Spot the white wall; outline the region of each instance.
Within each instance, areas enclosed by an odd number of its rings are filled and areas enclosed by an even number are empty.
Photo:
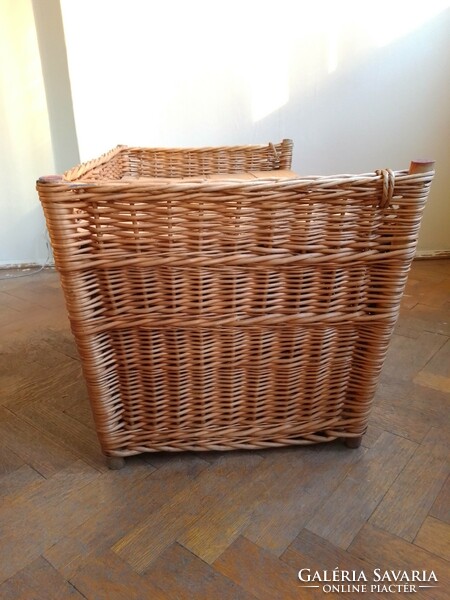
[[[44,220],[35,189],[35,181],[40,175],[53,172],[54,168],[46,102],[32,9],[31,0],[1,0],[0,5],[0,137],[0,264],[44,263],[47,257],[46,234]]]
[[[356,0],[303,2],[298,0],[213,2],[204,0],[177,1],[119,0],[61,0],[81,160],[91,158],[118,144],[155,146],[218,145],[232,143],[254,143],[290,137],[295,141],[294,167],[303,174],[370,171],[387,166],[395,169],[408,168],[410,159],[426,156],[437,159],[438,174],[423,224],[419,246],[423,250],[450,249],[448,194],[450,187],[448,137],[450,26],[447,0],[361,2]]]
[[[55,168],[57,173],[61,173],[79,163],[79,156],[70,85],[60,3],[59,0],[32,0],[36,32],[39,46],[49,120]]]

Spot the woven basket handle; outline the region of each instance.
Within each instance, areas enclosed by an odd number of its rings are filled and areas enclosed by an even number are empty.
[[[277,150],[274,144],[273,143],[269,143],[269,146],[273,154],[273,167],[275,167],[277,169],[279,167],[280,159],[280,155]]]
[[[376,170],[376,174],[380,176],[382,180],[382,196],[379,204],[380,208],[385,208],[389,206],[393,197],[395,185],[395,173],[389,169]],[[414,174],[418,174],[427,173],[434,170],[435,161],[427,159],[421,159],[419,160],[411,161],[408,173],[411,175]]]
[[[385,208],[389,206],[392,200],[395,184],[395,176],[394,172],[390,169],[384,169],[378,170],[375,173],[381,177],[383,186],[382,191],[382,196],[379,204],[380,208]]]

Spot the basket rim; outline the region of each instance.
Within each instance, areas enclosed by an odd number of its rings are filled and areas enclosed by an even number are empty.
[[[300,175],[287,179],[276,178],[275,171],[267,171],[267,176],[246,180],[233,178],[232,174],[228,175],[224,174],[223,179],[200,179],[200,176],[189,178],[172,178],[149,178],[120,180],[111,178],[104,178],[95,181],[79,178],[75,180],[66,179],[64,175],[50,175],[39,177],[37,184],[65,186],[74,189],[82,187],[95,189],[106,187],[110,190],[115,188],[118,190],[126,188],[133,189],[177,189],[208,188],[212,189],[218,186],[230,188],[275,186],[300,187],[323,186],[324,182],[330,186],[355,183],[363,184],[383,179],[383,175],[379,174],[386,169],[378,169],[371,172],[361,173],[344,173],[328,175]],[[434,169],[421,173],[412,174],[406,169],[392,171],[396,179],[400,178],[404,181],[408,180],[412,181],[431,180],[435,173]]]

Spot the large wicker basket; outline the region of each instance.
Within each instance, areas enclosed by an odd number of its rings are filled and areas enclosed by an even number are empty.
[[[433,174],[433,164],[397,172],[385,170],[367,174],[324,177],[301,177],[285,171],[291,166],[292,143],[287,139],[278,145],[185,149],[149,149],[120,146],[104,156],[67,172],[64,176],[43,177],[37,183],[88,388],[100,443],[106,457],[121,457],[152,451],[249,449],[321,442],[342,438],[356,446],[366,430],[371,403],[396,318],[410,263],[414,255],[420,222]]]

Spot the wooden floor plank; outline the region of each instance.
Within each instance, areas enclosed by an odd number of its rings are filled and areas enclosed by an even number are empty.
[[[422,266],[418,261],[413,264],[406,288],[406,293],[413,295],[416,300],[416,305],[432,307],[438,309],[446,305],[450,293],[449,288],[449,284],[450,280],[448,270],[448,265],[444,265],[441,271],[436,270],[431,263],[435,261],[426,261]]]
[[[383,375],[389,377],[393,377],[400,381],[409,381],[413,378],[417,371],[421,370],[446,342],[447,338],[442,335],[425,331],[416,339],[412,339],[407,337],[394,334],[391,339],[389,348],[383,369]]]
[[[65,415],[81,423],[83,426],[95,431],[95,424],[92,411],[91,406],[87,397],[81,397],[77,398],[72,397],[71,400],[70,405],[63,411]]]
[[[60,354],[79,361],[80,357],[76,345],[74,338],[71,332],[66,330],[55,330],[48,328],[41,337],[47,346]]]
[[[16,470],[25,465],[24,461],[18,455],[14,453],[0,442],[0,483],[3,476],[12,472]]]
[[[245,537],[264,548],[279,556],[295,538],[303,527],[311,518],[323,501],[334,491],[353,465],[358,461],[365,452],[364,448],[351,452],[339,443],[310,448],[280,449],[274,452],[273,462],[271,467],[273,475],[271,484],[260,498],[243,533]]]
[[[418,385],[411,382],[402,382],[383,375],[378,387],[371,416],[371,422],[377,427],[418,443],[421,443],[432,428],[438,427],[447,420],[447,416],[450,409],[450,396],[439,391]]]
[[[306,588],[302,588],[298,578],[298,569],[287,564],[260,547],[241,536],[213,563],[214,568],[251,594],[260,600],[296,600],[300,598],[308,600],[317,598],[316,590],[310,590]]]
[[[52,307],[45,308],[36,305],[32,312],[26,312],[21,314],[20,318],[8,322],[0,327],[0,351],[5,352],[9,352],[15,347],[17,343],[26,343],[29,339],[37,336],[43,331],[50,327],[57,331],[62,329],[66,331],[70,327],[67,316],[64,310],[52,310]]]
[[[221,502],[214,502],[210,504],[206,511],[202,511],[201,516],[187,525],[176,539],[184,547],[207,563],[212,563],[240,534],[246,527],[260,495],[264,493],[265,486],[264,475],[260,475],[243,482],[240,485],[228,491],[223,497]]]
[[[92,429],[86,426],[80,421],[61,411],[56,407],[50,406],[46,403],[35,403],[26,405],[19,410],[17,414],[23,422],[32,425],[57,444],[68,449],[82,459],[88,464],[101,471],[107,470],[107,466],[102,453],[96,432]]]
[[[137,460],[128,459],[125,471],[129,472],[130,479],[124,479],[118,498],[112,498],[105,507],[82,524],[66,534],[55,544],[44,553],[45,558],[69,580],[84,565],[107,550],[118,540],[122,538],[141,521],[154,513],[191,482],[207,467],[207,463],[195,456],[191,456],[187,461],[184,456],[178,456],[156,471],[147,463],[137,465]],[[139,478],[136,471],[142,472]]]
[[[165,592],[168,598],[179,600],[255,600],[255,596],[238,585],[223,575],[215,569],[178,544],[176,543],[171,546],[158,558],[145,575],[145,580],[153,583]]]
[[[438,582],[437,587],[432,589],[432,596],[429,589],[418,590],[414,597],[425,600],[448,600],[448,591],[450,587],[450,563],[388,532],[379,529],[367,523],[355,538],[348,550],[353,555],[372,564],[375,568],[405,570],[409,572],[416,570],[431,572],[435,572]]]
[[[431,417],[433,423],[432,428],[438,428],[444,423],[448,422],[448,416],[450,409],[450,395],[434,389],[414,384],[410,384],[409,386],[405,386],[405,390],[409,395],[411,408],[420,412],[423,418],[427,420]]]
[[[432,413],[424,412],[421,406],[414,406],[411,396],[413,392],[411,384],[405,384],[387,377],[383,377],[378,386],[371,415],[371,423],[380,429],[410,440],[414,442],[421,443],[431,428],[437,424],[442,417]]]
[[[113,550],[120,556],[129,563],[131,567],[140,573],[144,572],[157,557],[170,545],[211,506],[220,501],[230,490],[242,483],[262,460],[258,455],[249,453],[243,454],[234,453],[225,457],[212,465],[189,486],[177,494],[160,509],[143,521],[127,535],[113,546]],[[161,523],[166,523],[165,527],[161,528]]]
[[[408,315],[413,319],[421,326],[423,330],[441,334],[441,335],[450,336],[449,307],[446,303],[439,308],[435,306],[428,306],[425,304],[417,304]],[[446,298],[450,298],[450,294]]]
[[[369,580],[373,572],[373,567],[369,562],[360,559],[307,530],[303,529],[294,541],[282,555],[281,560],[297,569],[309,569],[310,573],[327,571],[331,572],[337,565],[340,571],[346,570],[352,573],[353,571],[358,574],[363,572]],[[345,587],[347,582],[343,581],[345,589],[338,592],[338,597],[344,600],[350,600],[359,599],[365,596],[370,597],[366,592],[362,592],[360,588],[356,588],[356,591],[352,591]],[[389,594],[377,593],[376,598],[382,598],[393,597]],[[317,590],[318,597],[322,596],[322,591]],[[354,582],[363,585],[364,580]]]
[[[410,541],[414,539],[450,472],[449,456],[446,449],[439,442],[434,431],[431,431],[424,440],[423,444],[418,447],[414,455],[387,492],[385,496],[370,518],[370,524]]]
[[[15,380],[8,381],[8,389],[3,391],[0,402],[4,406],[17,413],[27,405],[43,401],[50,403],[53,401],[60,404],[61,398],[68,395],[82,381],[81,370],[78,361],[65,357],[63,361],[57,361],[57,357],[52,355],[52,364],[45,367],[41,363],[34,361],[30,374],[24,373],[16,376]]]
[[[325,503],[321,506],[307,525],[307,529],[329,541],[339,547],[346,549],[355,536],[374,510],[406,464],[414,452],[416,445],[405,439],[384,432],[377,442],[349,472],[347,476]]]
[[[87,598],[91,600],[174,600],[165,594],[149,581],[145,580],[133,571],[126,562],[120,559],[115,553],[108,551],[101,556],[84,565],[82,569],[77,572],[71,580],[72,585]]]
[[[345,550],[335,546],[323,538],[304,528],[281,557],[283,561],[295,567],[304,563],[306,559],[310,560],[309,568],[326,569],[330,570],[329,565],[339,565],[340,569],[357,570],[366,570],[370,568],[370,563],[359,559]]]
[[[437,308],[445,306],[449,299],[450,295],[450,279],[447,272],[447,275],[439,282],[432,286],[428,286],[428,289],[425,296],[420,299],[420,304],[427,305],[428,307]]]
[[[67,528],[71,529],[80,524],[94,512],[100,509],[93,501],[94,495],[86,493],[89,483],[98,477],[98,473],[81,462],[66,470],[59,472],[50,479],[31,487],[29,493],[10,497],[0,507],[1,552],[0,557],[0,582],[5,581],[29,563],[37,558],[65,532]]]
[[[438,494],[429,513],[431,517],[432,516],[440,520],[450,524],[450,475],[446,480]]]
[[[7,498],[23,492],[35,484],[41,483],[44,479],[39,473],[28,465],[24,464],[22,467],[0,477],[0,502],[4,501]]]
[[[0,407],[0,435],[4,443],[25,462],[39,473],[46,477],[50,476],[60,470],[68,467],[79,459],[75,453],[52,440],[49,436],[43,433],[30,424],[26,422],[9,411]]]
[[[417,373],[413,380],[416,384],[437,390],[438,391],[448,394],[450,394],[450,377],[446,377],[432,373],[426,370],[422,370]]]
[[[14,348],[10,348],[7,350],[0,350],[0,376],[1,380],[0,395],[0,405],[4,405],[8,398],[12,398],[27,382],[33,382],[37,379],[41,379],[42,371],[42,366],[34,361],[32,357],[28,354],[28,344],[15,344]],[[0,337],[2,332],[2,328],[0,328]]]
[[[32,339],[28,340],[26,346],[26,352],[27,360],[34,362],[47,368],[51,368],[55,373],[59,373],[60,368],[64,365],[77,367],[81,374],[81,365],[78,355],[72,356],[56,347],[55,344],[50,344],[48,341],[52,332],[49,330],[44,333],[41,332]],[[23,357],[24,351],[24,347],[18,346],[14,349]],[[52,335],[65,337],[67,334],[61,331],[55,332]]]
[[[35,307],[35,303],[29,300],[25,300],[9,293],[3,289],[0,289],[0,310],[3,310],[3,307],[6,307],[17,312],[21,313],[33,311]],[[0,281],[1,285],[0,287],[5,289],[5,283]]]
[[[411,268],[410,281],[419,283],[423,294],[429,293],[430,288],[437,284],[438,284],[448,277],[448,259],[435,259],[431,260],[415,260]]]
[[[47,310],[49,306],[57,306],[64,307],[64,300],[62,290],[58,282],[53,273],[47,273],[41,272],[39,276],[8,281],[2,281],[2,291],[7,293],[15,298],[28,302],[32,302],[33,306],[41,307]]]
[[[51,566],[44,558],[40,557],[1,585],[0,586],[0,597],[3,600],[80,600],[85,597],[82,595]]]
[[[400,335],[412,338],[417,339],[425,332],[442,335],[446,337],[450,336],[450,323],[448,318],[449,310],[445,304],[439,309],[418,303],[409,310],[401,312],[396,327],[395,332]]]
[[[7,563],[7,573],[12,574],[8,569],[16,569],[37,556],[48,553],[50,557],[55,555],[55,544],[60,551],[59,541],[65,539],[68,532],[86,531],[85,523],[89,520],[91,524],[104,519],[104,514],[118,503],[124,511],[124,506],[120,504],[124,498],[136,486],[139,493],[139,482],[151,474],[152,468],[139,458],[139,463],[134,464],[134,468],[123,469],[118,473],[111,471],[100,474],[80,461],[71,471],[61,472],[31,489],[29,493],[20,495],[2,506],[0,512],[0,526],[2,530],[2,543],[13,546],[13,558],[10,554]],[[26,523],[27,527],[18,527],[22,519]],[[4,573],[0,563],[0,581]],[[113,525],[113,519],[106,524]],[[94,534],[98,532],[94,526]]]
[[[0,328],[5,325],[15,321],[19,321],[21,318],[21,314],[15,310],[11,307],[0,304]],[[1,302],[1,297],[0,300]]]
[[[220,503],[213,504],[191,525],[186,528],[176,540],[207,563],[212,563],[241,532],[248,533],[255,540],[264,541],[271,550],[281,553],[299,531],[304,521],[310,517],[318,502],[335,488],[350,468],[365,451],[350,452],[341,445],[341,454],[333,447],[325,445],[320,449],[299,448],[281,449],[260,453],[264,460],[253,470],[251,479],[230,490]],[[317,480],[322,477],[327,480],[327,484],[317,485]],[[327,478],[325,473],[334,472],[334,478]]]
[[[428,551],[441,557],[450,562],[450,525],[432,517],[427,517],[424,522],[415,539],[414,544]]]
[[[430,370],[434,373],[440,374],[444,376],[450,376],[450,338],[447,341],[432,358],[426,366],[426,368]]]

